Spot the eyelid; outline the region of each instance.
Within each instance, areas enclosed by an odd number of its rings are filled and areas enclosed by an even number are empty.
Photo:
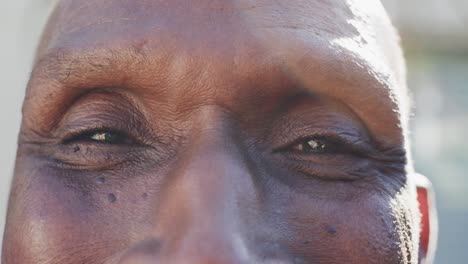
[[[144,108],[138,103],[138,99],[116,88],[117,89],[95,89],[79,97],[79,99],[75,100],[72,106],[68,108],[60,121],[52,132],[53,137],[60,143],[67,141],[83,133],[99,132],[106,131],[114,132],[125,135],[136,142],[147,146],[154,142],[160,140],[159,135],[154,132],[152,127],[148,122],[143,110]]]

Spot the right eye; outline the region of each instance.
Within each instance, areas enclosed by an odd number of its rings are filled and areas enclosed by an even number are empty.
[[[110,144],[118,144],[125,141],[125,138],[120,135],[116,133],[108,132],[97,132],[93,134],[90,137],[91,140],[103,143]]]
[[[91,142],[102,144],[122,145],[127,144],[131,144],[135,142],[130,136],[123,132],[106,129],[98,130],[85,131],[77,134],[64,141],[67,143]]]

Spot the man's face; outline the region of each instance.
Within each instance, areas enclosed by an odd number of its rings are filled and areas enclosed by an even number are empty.
[[[407,162],[401,117],[405,109],[400,106],[404,85],[400,55],[391,29],[380,4],[375,1],[310,0],[300,1],[143,0],[123,1],[71,0],[61,2],[52,16],[40,46],[24,105],[24,115],[6,229],[3,263],[77,263],[125,264],[130,263],[417,263],[417,229],[413,188],[407,179]]]

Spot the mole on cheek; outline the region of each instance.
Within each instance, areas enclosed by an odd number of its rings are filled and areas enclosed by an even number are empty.
[[[105,179],[104,177],[100,177],[96,179],[96,183],[100,184],[104,184],[106,180]]]
[[[293,261],[294,264],[303,264],[307,263],[305,259],[304,261],[304,259],[299,257],[295,257]]]
[[[111,193],[109,194],[108,194],[107,198],[109,202],[114,203],[117,199],[118,198],[114,195],[116,194]]]
[[[333,235],[337,233],[337,229],[335,225],[327,225],[325,228],[326,232],[329,234]]]
[[[373,243],[371,241],[367,240],[367,242],[368,246],[372,248],[375,252],[378,252],[377,246]]]

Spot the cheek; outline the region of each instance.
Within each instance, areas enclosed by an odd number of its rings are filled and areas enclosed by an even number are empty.
[[[153,201],[148,198],[159,192],[159,187],[149,191],[147,186],[160,186],[159,179],[148,183],[143,180],[117,184],[107,177],[104,181],[98,177],[88,183],[86,188],[75,188],[46,170],[31,168],[17,169],[12,197],[6,234],[7,251],[10,255],[5,257],[5,263],[110,263],[119,257],[115,252],[124,252],[132,242],[140,240],[148,226]],[[296,256],[297,263],[417,263],[408,261],[415,258],[411,228],[411,217],[409,204],[410,196],[397,195],[393,197],[378,193],[367,193],[352,199],[333,198],[333,194],[325,198],[313,198],[309,195],[275,184],[276,188],[268,189],[263,206],[259,206],[256,213],[244,214],[244,218],[252,218],[244,225],[254,231],[250,232],[261,238],[259,243],[274,241],[290,250],[292,255]],[[141,175],[139,179],[150,178]]]
[[[128,226],[119,224],[117,219],[129,219],[122,215],[112,215],[111,212],[117,211],[116,204],[108,197],[113,188],[104,188],[83,193],[82,189],[69,186],[62,180],[57,180],[57,176],[51,174],[46,170],[17,169],[9,214],[7,236],[6,241],[7,247],[15,250],[5,250],[13,255],[8,263],[102,263],[113,252],[121,252],[127,242],[129,230]]]
[[[276,206],[276,219],[281,219],[281,223],[275,225],[287,226],[287,235],[290,239],[288,243],[292,249],[294,255],[306,263],[315,263],[318,259],[320,263],[401,263],[401,241],[394,215],[394,200],[384,197],[379,194],[367,194],[356,199],[346,200],[322,199],[311,199],[305,195],[295,196],[282,206]]]

